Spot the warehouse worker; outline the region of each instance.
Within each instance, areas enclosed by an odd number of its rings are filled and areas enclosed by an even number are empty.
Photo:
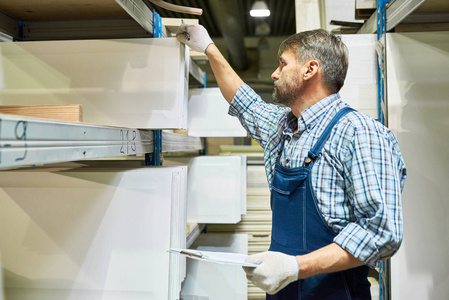
[[[340,38],[323,30],[314,30],[295,34],[284,41],[279,48],[279,66],[272,74],[274,85],[273,100],[287,107],[265,103],[233,70],[213,43],[206,30],[200,25],[181,25],[176,38],[194,50],[206,53],[223,97],[230,103],[230,114],[238,117],[249,134],[263,147],[266,171],[271,191],[272,225],[272,237],[269,251],[248,256],[247,261],[258,264],[256,268],[244,268],[248,279],[268,293],[267,299],[370,299],[370,285],[367,279],[369,268],[377,266],[380,260],[390,257],[397,251],[401,243],[403,234],[401,194],[405,179],[405,167],[396,138],[388,129],[371,118],[348,107],[340,98],[338,93],[343,85],[348,66],[347,48]],[[187,41],[185,32],[190,35]]]

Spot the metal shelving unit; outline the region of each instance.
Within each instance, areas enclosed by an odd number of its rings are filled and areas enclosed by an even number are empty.
[[[154,152],[153,130],[113,127],[79,123],[47,120],[0,114],[0,169],[37,165],[60,162],[134,155]],[[172,152],[202,150],[201,138],[170,133],[162,131],[162,152]]]
[[[97,0],[94,4],[89,0],[68,1],[57,3],[47,0],[18,0],[13,3],[5,0],[0,0],[0,32],[11,36],[14,40],[27,41],[58,40],[74,39],[135,38],[153,37],[153,13],[145,4],[143,0]],[[204,74],[194,60],[190,60],[189,67],[191,78],[197,81],[200,86],[204,84]],[[162,25],[161,29],[161,37],[169,37],[170,35],[167,29]],[[55,7],[54,11],[48,7]]]
[[[386,30],[390,31],[394,29],[399,25],[426,24],[426,25],[440,23],[442,24],[449,23],[449,2],[437,0],[394,0],[386,7]],[[371,16],[359,30],[358,33],[376,33],[377,29],[377,14],[375,11]]]
[[[165,131],[115,127],[20,117],[5,115],[0,115],[0,168],[7,168],[60,162],[144,154],[153,154],[152,157],[159,157],[161,152],[175,152],[199,150],[203,149],[200,138],[171,134]],[[154,37],[155,28],[160,38],[169,36],[167,29],[159,24],[156,29],[154,22],[158,19],[142,0],[99,0],[94,4],[90,1],[70,1],[62,3],[46,0],[19,0],[14,3],[4,0],[0,0],[0,31],[16,40],[25,41],[106,38]],[[204,73],[191,58],[188,65],[191,76],[202,85],[204,84]]]
[[[386,10],[386,17],[387,31],[391,30],[397,25],[405,18],[418,8],[425,0],[395,0]],[[371,16],[364,24],[359,30],[358,33],[364,34],[377,33],[377,11],[371,15]]]

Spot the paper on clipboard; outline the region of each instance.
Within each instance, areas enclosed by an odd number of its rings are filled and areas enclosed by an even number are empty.
[[[190,258],[195,259],[202,261],[217,263],[222,264],[243,266],[244,267],[257,267],[258,265],[253,263],[249,263],[245,262],[246,254],[237,253],[233,253],[217,252],[199,250],[170,248],[169,252],[178,254],[185,255]]]

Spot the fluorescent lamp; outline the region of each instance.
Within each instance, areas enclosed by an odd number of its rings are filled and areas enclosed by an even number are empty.
[[[250,15],[253,17],[266,17],[270,16],[270,11],[265,1],[255,1],[250,11]]]

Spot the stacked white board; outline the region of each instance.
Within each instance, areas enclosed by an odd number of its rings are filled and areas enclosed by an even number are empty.
[[[240,266],[232,265],[227,265],[195,260],[187,258],[187,275],[182,288],[182,298],[186,300],[203,299],[226,300],[247,300],[247,281],[246,276],[243,270]],[[199,250],[219,252],[226,252],[246,254],[248,239],[246,234],[215,234],[201,234],[190,248]]]
[[[264,165],[247,165],[247,214],[242,216],[241,222],[235,224],[214,224],[208,225],[208,232],[216,234],[220,232],[232,232],[248,235],[248,254],[253,254],[262,252],[268,250],[271,242],[271,224],[272,214],[270,206],[270,190],[268,184]],[[265,299],[265,292],[248,281],[248,299]]]
[[[189,135],[201,137],[247,137],[247,132],[241,125],[238,118],[233,117],[228,114],[229,104],[222,95],[219,88],[204,88],[200,89],[189,89],[188,116],[188,129]]]
[[[342,35],[342,40],[347,46],[349,53],[349,65],[344,85],[340,91],[341,99],[355,109],[360,111],[376,119],[378,118],[377,99],[377,77],[376,46],[376,36],[371,34],[359,34],[355,35]]]
[[[130,300],[152,299],[157,300],[178,299],[182,280],[185,275],[185,258],[166,252],[171,247],[185,248],[186,214],[186,167],[117,169],[105,169],[85,167],[78,169],[54,170],[47,168],[0,172],[0,245],[6,298],[15,300],[30,299],[125,299]]]
[[[188,66],[188,49],[173,38],[158,39],[83,40],[0,43],[0,105],[36,105],[81,104],[83,108],[84,122],[102,125],[138,128],[165,129],[179,128],[184,130],[187,126]]]
[[[391,288],[393,300],[419,299],[426,300],[446,300],[449,293],[449,257],[446,250],[449,246],[448,224],[449,208],[448,201],[449,187],[448,158],[447,151],[449,144],[449,32],[424,32],[422,33],[401,33],[387,34],[387,62],[388,118],[389,126],[398,139],[407,168],[407,178],[402,196],[403,202],[404,237],[401,248],[392,259],[392,281]]]
[[[240,221],[243,214],[246,214],[246,156],[196,156],[198,157],[186,158],[182,157],[165,159],[164,165],[183,164],[188,166],[187,210],[187,223],[214,224],[234,224]]]

